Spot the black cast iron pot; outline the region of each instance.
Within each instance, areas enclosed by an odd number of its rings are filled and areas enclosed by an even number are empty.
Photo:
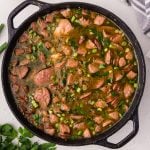
[[[32,0],[26,0],[17,7],[12,11],[8,18],[8,27],[9,41],[9,45],[7,51],[6,51],[3,59],[2,70],[2,80],[3,88],[7,102],[11,110],[19,121],[27,128],[32,132],[39,137],[48,141],[54,142],[58,144],[69,146],[78,146],[92,144],[100,145],[111,148],[118,148],[124,145],[132,139],[137,133],[139,128],[138,111],[138,106],[140,102],[143,93],[145,82],[146,71],[145,70],[145,64],[143,54],[140,46],[136,38],[133,33],[125,23],[119,18],[111,12],[105,9],[95,5],[85,3],[75,2],[70,2],[55,4],[50,4],[38,1]],[[87,139],[73,140],[75,141],[68,140],[66,141],[60,138],[54,137],[47,134],[38,129],[27,121],[17,107],[15,100],[11,91],[8,75],[8,68],[10,61],[11,55],[17,41],[23,32],[27,29],[31,22],[35,21],[38,17],[46,14],[51,12],[55,10],[58,10],[66,8],[76,8],[79,7],[95,11],[100,13],[107,17],[116,23],[126,34],[130,40],[133,45],[135,54],[138,61],[138,87],[134,96],[132,104],[129,110],[121,120],[109,129],[103,133],[99,135]],[[23,9],[29,5],[35,5],[39,7],[39,11],[38,11],[32,15],[27,19],[16,29],[13,24],[13,18]],[[129,135],[116,144],[108,142],[107,139],[116,132],[124,126],[130,119],[133,123],[133,129]]]

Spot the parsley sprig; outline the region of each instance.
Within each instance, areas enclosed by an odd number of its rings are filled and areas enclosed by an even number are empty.
[[[3,124],[5,125],[0,125],[0,150],[56,150],[56,144],[52,143],[46,143],[40,144],[37,142],[32,143],[31,138],[33,138],[33,134],[26,129],[21,127],[17,130],[11,125],[9,124]]]

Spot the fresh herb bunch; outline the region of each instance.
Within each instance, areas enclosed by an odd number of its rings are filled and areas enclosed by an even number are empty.
[[[8,45],[8,44],[9,43],[5,42],[1,45],[0,46],[0,53],[2,53],[6,48],[7,50]],[[4,28],[4,24],[0,24],[0,34]]]
[[[56,144],[52,143],[46,143],[40,144],[37,142],[32,143],[31,139],[33,136],[33,134],[31,133],[25,128],[20,127],[17,131],[12,125],[8,124],[3,124],[5,125],[0,125],[0,150],[56,150]]]

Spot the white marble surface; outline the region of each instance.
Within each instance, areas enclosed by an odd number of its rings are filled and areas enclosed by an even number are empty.
[[[139,109],[139,113],[140,127],[139,131],[136,137],[126,145],[122,148],[119,150],[149,150],[150,144],[150,91],[150,87],[149,89],[150,81],[150,59],[146,58],[147,74],[146,86],[145,89]],[[150,39],[149,39],[143,35],[136,20],[136,17],[134,13],[134,10],[126,5],[125,5],[119,0],[86,0],[86,2],[95,4],[101,6],[110,10],[113,12],[125,21],[133,31],[137,37],[140,43],[143,50],[144,55],[146,56],[146,54],[150,49]],[[1,84],[1,79],[0,81],[0,124],[5,123],[10,123],[17,127],[21,125],[20,124],[13,115],[8,107],[6,103]],[[23,1],[24,0],[2,0],[0,4],[1,8],[0,9],[0,22],[6,23],[7,22],[7,18],[12,9],[14,9],[17,5]],[[58,144],[58,150],[70,150],[70,148],[73,150],[85,150],[83,149],[90,150],[106,150],[108,149],[100,146],[93,145],[77,147],[71,147],[59,146]],[[118,134],[113,137],[113,141],[117,141],[122,137],[124,137],[129,129],[128,125],[127,127],[123,128]],[[21,14],[15,21],[18,24],[24,19],[26,18],[27,14],[30,15],[34,9],[30,7],[27,12]],[[8,37],[7,32],[7,26],[4,31],[0,37],[0,43],[7,41]],[[42,0],[44,1],[52,3],[62,2],[62,0],[52,0],[54,1],[46,0]],[[2,60],[3,56],[3,53],[0,57],[0,67],[1,65]],[[43,141],[41,139],[35,138],[35,140]],[[81,0],[79,0],[83,2],[85,1]],[[70,0],[66,0],[64,1],[68,1]]]

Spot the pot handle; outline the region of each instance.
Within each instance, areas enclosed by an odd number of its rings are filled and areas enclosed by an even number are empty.
[[[138,111],[136,110],[134,114],[133,114],[129,120],[131,120],[133,123],[133,130],[130,132],[132,133],[130,133],[123,139],[119,142],[115,144],[110,142],[106,139],[108,139],[108,137],[100,141],[97,141],[95,144],[110,148],[115,149],[119,148],[123,146],[127,143],[133,138],[134,138],[137,133],[139,129],[139,122],[138,115]]]
[[[44,2],[32,0],[27,0],[23,2],[14,9],[10,14],[7,21],[8,27],[8,31],[9,39],[15,34],[16,30],[16,28],[14,26],[13,21],[14,17],[26,7],[29,5],[33,5],[38,6],[40,10],[45,8],[53,4],[49,4]]]

